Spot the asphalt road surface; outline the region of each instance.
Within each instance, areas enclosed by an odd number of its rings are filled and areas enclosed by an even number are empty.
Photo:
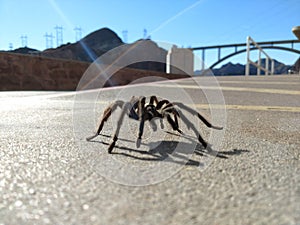
[[[200,78],[150,84],[137,85],[133,87],[112,88],[95,92],[76,93],[72,92],[0,92],[0,147],[0,224],[184,224],[300,224],[300,76],[262,76],[260,77],[222,77],[212,82],[210,78]],[[183,113],[212,145],[212,151],[207,151],[198,143],[194,133],[180,121],[184,135],[173,132],[166,122],[163,130],[157,122],[157,131],[153,132],[147,123],[140,149],[135,146],[138,122],[125,118],[113,154],[108,154],[107,149],[118,120],[118,112],[112,116],[104,127],[102,134],[89,142],[84,139],[96,130],[97,119],[107,105],[117,99],[127,99],[131,95],[142,93],[154,94],[184,103],[190,107],[196,109],[215,123],[225,127],[222,131],[209,130],[187,112]]]

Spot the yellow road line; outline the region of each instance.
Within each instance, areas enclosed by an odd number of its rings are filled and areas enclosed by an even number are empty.
[[[278,85],[300,85],[300,78],[299,76],[299,81],[283,81],[267,81],[263,80],[259,81],[253,81],[245,79],[246,80],[220,80],[214,81],[215,83],[226,84],[260,84],[262,85],[267,84],[273,85],[271,84]],[[183,81],[182,84],[187,83]],[[194,84],[195,82],[196,81],[191,82]],[[180,81],[176,82],[179,83],[180,83]]]
[[[266,93],[281,94],[296,95],[300,95],[300,91],[293,90],[275,89],[256,88],[251,88],[235,87],[221,87],[222,90],[228,91],[232,91],[253,92]],[[212,88],[214,88],[213,86]]]
[[[236,87],[212,86],[208,86],[184,85],[177,85],[159,84],[150,84],[157,87],[162,87],[179,88],[192,89],[211,90],[216,90],[231,91],[250,92],[266,93],[279,94],[296,95],[300,95],[300,91],[294,90],[275,89],[263,88],[252,88],[240,87]]]
[[[290,82],[280,81],[251,81],[247,80],[233,81],[226,81],[220,80],[217,82],[221,83],[223,83],[227,84],[225,83],[240,84],[270,84],[287,85],[300,85],[300,80],[299,78],[299,82],[292,82],[288,81]]]
[[[231,105],[211,104],[192,104],[194,105],[190,105],[190,107],[194,107],[200,109],[220,109],[233,110],[260,111],[266,111],[285,112],[300,112],[300,107],[280,106],[275,106],[265,105],[267,106],[261,105]],[[103,104],[108,105],[112,102],[104,101],[97,101],[97,104]]]
[[[225,108],[229,110],[246,110],[251,111],[249,110],[258,111],[268,111],[293,112],[300,112],[300,107],[279,106],[275,106],[251,105],[217,105],[199,104],[195,104],[195,107],[201,109],[208,109],[212,108],[217,109],[221,109]]]

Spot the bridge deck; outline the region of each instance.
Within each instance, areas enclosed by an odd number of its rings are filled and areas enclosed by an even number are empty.
[[[246,47],[248,43],[238,43],[236,44],[215,45],[211,46],[205,46],[190,48],[193,51],[202,50],[202,56],[201,60],[205,63],[205,50],[214,49],[218,50],[217,55],[217,60],[209,66],[209,68],[213,68],[223,61],[234,56],[242,53],[247,51],[247,49],[246,48],[242,49],[237,49],[240,47]],[[256,42],[262,49],[274,49],[292,52],[293,53],[300,54],[300,50],[299,50],[295,48],[295,44],[300,43],[300,40],[282,40],[278,41],[274,41]],[[221,56],[221,50],[225,48],[234,48],[234,50],[230,53],[225,56]],[[256,47],[252,47],[252,43],[251,46],[250,51],[258,49]],[[286,47],[285,45],[287,44],[291,44],[291,47]],[[283,46],[279,45],[283,44]]]
[[[195,47],[191,48],[192,51],[197,50],[214,49],[223,48],[240,47],[245,46],[248,44],[246,43],[238,43],[234,44],[230,44],[218,45],[207,46]],[[300,43],[300,40],[294,39],[296,40],[287,40],[273,41],[257,42],[258,45],[270,45],[287,44],[292,44],[292,45],[296,43]]]

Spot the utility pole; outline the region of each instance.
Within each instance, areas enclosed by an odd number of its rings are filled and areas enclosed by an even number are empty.
[[[82,35],[82,28],[80,27],[76,27],[74,28],[75,34],[75,40],[76,42],[80,40]]]
[[[27,36],[25,35],[26,36],[22,35],[21,38],[21,46],[23,47],[27,47]]]
[[[61,26],[57,26],[54,28],[56,31],[56,43],[57,47],[61,46],[63,43],[63,27]]]
[[[53,39],[54,37],[51,32],[51,34],[46,33],[44,36],[46,40],[46,49],[51,48],[53,48]]]

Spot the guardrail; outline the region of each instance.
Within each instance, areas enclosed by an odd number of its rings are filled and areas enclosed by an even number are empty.
[[[247,58],[247,62],[245,70],[245,75],[248,76],[250,75],[250,65],[255,65],[253,66],[257,67],[257,75],[260,75],[262,69],[265,73],[265,75],[271,74],[272,76],[274,73],[274,60],[257,44],[249,35],[247,38]],[[250,51],[251,45],[254,45],[259,51],[258,59],[258,63],[255,62],[250,59]],[[263,53],[266,57],[265,66],[264,68],[261,64],[261,53]],[[271,62],[271,72],[269,69],[269,59]]]

